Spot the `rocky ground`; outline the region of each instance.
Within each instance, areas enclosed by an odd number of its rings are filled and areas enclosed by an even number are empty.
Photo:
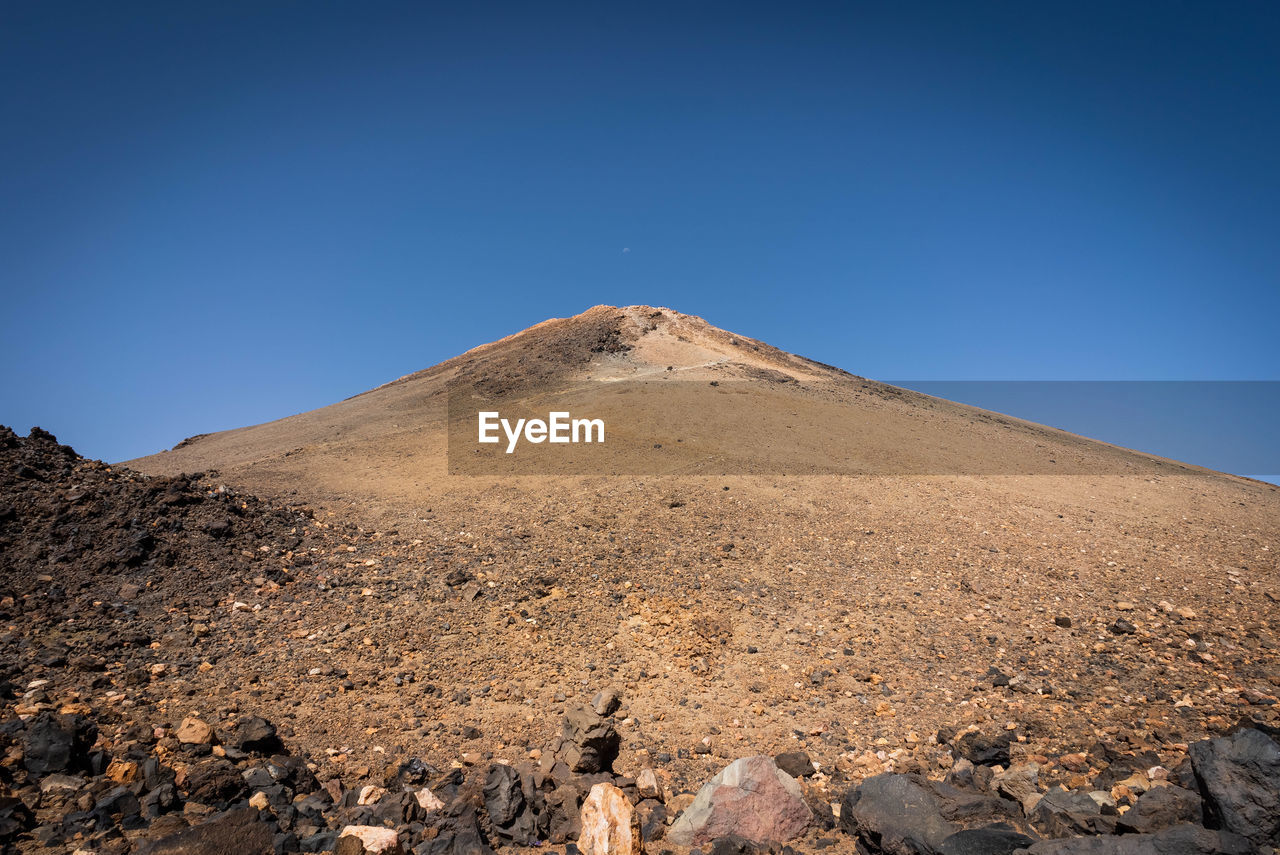
[[[264,502],[227,487],[217,473],[151,478],[83,459],[41,430],[23,437],[0,431],[0,687],[3,698],[0,839],[17,852],[363,851],[336,838],[347,828],[392,828],[403,851],[446,853],[532,845],[664,849],[747,847],[747,837],[808,851],[1003,852],[1080,834],[1104,846],[1226,852],[1275,845],[1275,803],[1253,794],[1276,790],[1277,594],[1257,527],[1228,531],[1189,520],[1149,520],[1120,534],[1090,509],[1029,502],[979,534],[964,485],[939,487],[935,507],[913,506],[938,528],[935,541],[914,539],[874,504],[850,520],[845,497],[780,499],[749,479],[610,481],[536,496],[495,483],[483,499],[508,514],[467,511],[474,494],[419,507],[401,524],[330,501],[309,512],[283,492]],[[772,797],[726,814],[707,797],[694,813],[712,833],[677,819],[718,773]],[[1115,550],[1137,538],[1147,541],[1161,568]],[[1191,545],[1221,557],[1212,575],[1185,559]],[[780,759],[740,766],[732,761],[761,755]],[[634,841],[609,835],[632,824]]]

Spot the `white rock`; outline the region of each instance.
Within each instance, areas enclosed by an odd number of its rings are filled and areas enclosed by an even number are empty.
[[[431,792],[429,788],[424,787],[414,793],[418,803],[423,810],[430,811],[437,811],[444,808],[444,803]]]
[[[644,769],[638,775],[636,779],[636,786],[639,794],[642,798],[663,800],[663,795],[662,788],[657,779],[655,772],[651,769]]]
[[[402,851],[399,844],[398,833],[393,829],[370,826],[346,826],[340,833],[340,838],[353,837],[360,839],[366,855],[398,855]]]
[[[593,786],[583,804],[580,815],[581,825],[578,847],[584,855],[643,855],[643,846],[638,818],[624,793],[614,785],[607,783],[599,783]]]
[[[386,792],[384,788],[369,785],[361,788],[358,799],[358,805],[364,806],[377,803]]]

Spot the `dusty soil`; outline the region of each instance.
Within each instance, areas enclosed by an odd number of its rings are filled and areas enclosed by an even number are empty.
[[[58,472],[23,461],[46,438],[6,439],[1,521],[5,677],[17,687],[45,678],[48,704],[74,695],[151,726],[196,714],[215,724],[248,712],[271,719],[324,778],[379,783],[404,760],[420,756],[439,768],[525,758],[551,741],[565,708],[611,686],[623,695],[621,774],[653,768],[671,792],[693,789],[737,756],[805,749],[821,770],[811,784],[837,801],[849,782],[886,769],[944,772],[954,759],[947,737],[966,728],[1014,733],[1013,757],[1043,762],[1042,783],[1082,786],[1107,765],[1058,761],[1101,742],[1120,752],[1154,751],[1170,770],[1181,764],[1187,743],[1248,718],[1274,725],[1280,682],[1280,488],[1133,453],[871,383],[663,309],[600,307],[574,319],[552,321],[331,407],[261,426],[196,438],[177,449],[126,464],[156,480],[44,448]],[[754,406],[856,432],[862,461],[892,459],[895,471],[955,472],[957,460],[1064,459],[1089,474],[919,475],[832,473],[829,453],[798,461],[786,430],[753,433],[748,453],[774,471],[729,475],[450,475],[445,450],[448,392],[459,385],[532,397],[624,379],[671,376],[691,383],[734,382]]]

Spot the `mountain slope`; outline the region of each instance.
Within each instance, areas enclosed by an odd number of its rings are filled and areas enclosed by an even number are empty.
[[[1185,741],[1226,728],[1244,714],[1274,723],[1279,680],[1280,490],[867,381],[664,309],[598,307],[574,318],[553,320],[329,407],[268,424],[207,436],[128,465],[156,474],[213,469],[230,486],[312,505],[318,525],[359,526],[348,553],[327,556],[324,571],[284,591],[291,605],[243,617],[258,652],[251,660],[225,659],[220,673],[190,675],[191,689],[239,696],[240,672],[293,674],[338,667],[368,681],[357,695],[336,693],[331,679],[303,676],[257,690],[255,707],[293,718],[299,738],[376,764],[373,748],[407,740],[447,762],[461,750],[517,755],[549,739],[549,717],[609,684],[627,697],[628,739],[620,769],[656,766],[669,784],[695,784],[738,755],[804,748],[839,780],[891,768],[934,769],[947,749],[929,740],[940,727],[1016,733],[1015,755],[1043,762],[1042,783],[1072,778],[1053,758],[1107,739],[1151,748],[1174,769]],[[612,428],[609,459],[531,457],[523,467],[450,475],[450,412],[470,437],[475,409],[457,409],[457,397],[542,411],[569,400],[574,412],[601,409]],[[696,428],[698,415],[740,423],[737,437],[662,434]],[[429,697],[393,682],[409,671],[442,691]],[[462,723],[485,734],[469,744]]]

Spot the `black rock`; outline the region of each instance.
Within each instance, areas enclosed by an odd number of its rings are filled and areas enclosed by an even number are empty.
[[[282,750],[282,745],[274,726],[264,718],[254,716],[249,718],[241,720],[234,734],[230,744],[234,747],[246,752],[271,755]]]
[[[440,830],[437,836],[425,850],[426,855],[494,855],[493,851],[486,841],[479,827],[474,810],[468,808],[457,816],[451,818]]]
[[[1247,838],[1258,846],[1280,846],[1280,744],[1259,730],[1246,728],[1229,736],[1196,742],[1190,747],[1189,756],[1204,800],[1206,823],[1212,828],[1221,828]]]
[[[1010,761],[1009,749],[1014,737],[1013,732],[1005,731],[991,737],[979,731],[974,731],[963,736],[954,743],[958,755],[967,759],[976,766],[1008,765]]]
[[[305,836],[299,840],[299,848],[301,852],[309,853],[332,852],[335,847],[339,831],[324,831]]]
[[[840,820],[841,829],[857,839],[867,850],[892,855],[916,855],[939,852],[943,841],[961,829],[943,817],[940,804],[933,792],[912,776],[888,773],[869,778],[849,790],[843,799]]]
[[[1027,816],[1036,827],[1050,837],[1060,837],[1108,833],[1114,830],[1115,818],[1103,816],[1099,805],[1085,793],[1052,789],[1042,797]]]
[[[425,785],[432,775],[438,774],[438,770],[416,757],[400,764],[394,781],[402,785],[417,786]]]
[[[19,798],[12,796],[0,796],[0,843],[11,841],[19,834],[32,828],[35,822],[33,814]]]
[[[1224,831],[1215,831],[1192,825],[1181,825],[1153,834],[1132,834],[1045,840],[1033,844],[1026,850],[1031,855],[1256,855],[1256,850],[1247,839]]]
[[[755,844],[750,840],[734,835],[729,835],[716,838],[710,843],[710,855],[754,855],[758,850]]]
[[[1109,625],[1108,629],[1112,634],[1121,635],[1131,635],[1136,633],[1136,628],[1134,624],[1124,618],[1119,618]]]
[[[498,836],[521,845],[530,845],[547,836],[550,824],[543,797],[534,786],[531,771],[522,773],[514,768],[503,764],[495,764],[490,769],[486,777],[483,793],[485,807],[494,831]]]
[[[668,812],[663,804],[655,799],[647,799],[639,802],[635,807],[641,830],[641,839],[646,843],[651,843],[661,839],[665,834]]]
[[[794,778],[802,778],[813,775],[816,771],[808,754],[802,751],[780,753],[775,756],[774,761],[779,768]]]
[[[572,771],[582,773],[611,772],[620,747],[620,737],[613,724],[588,707],[576,707],[566,712],[562,728],[562,737],[568,746],[564,749],[564,759]]]
[[[27,727],[25,735],[23,764],[33,777],[43,777],[53,773],[77,771],[88,768],[91,749],[97,738],[97,728],[92,722],[78,715],[58,715],[47,712],[41,714]]]
[[[154,841],[137,850],[140,855],[243,855],[275,855],[274,834],[270,825],[260,820],[259,810],[251,808],[242,808],[217,815],[201,824]]]
[[[966,829],[955,833],[944,839],[939,849],[940,855],[1011,855],[1015,850],[1028,848],[1035,841],[1006,824],[1001,823],[974,829]]]
[[[1202,799],[1197,793],[1176,786],[1164,786],[1153,788],[1142,794],[1130,810],[1117,820],[1117,830],[1123,833],[1151,833],[1182,824],[1201,824],[1203,820]]]
[[[204,761],[188,770],[186,785],[189,801],[224,809],[231,803],[249,796],[249,788],[239,770],[232,764],[219,759]]]

